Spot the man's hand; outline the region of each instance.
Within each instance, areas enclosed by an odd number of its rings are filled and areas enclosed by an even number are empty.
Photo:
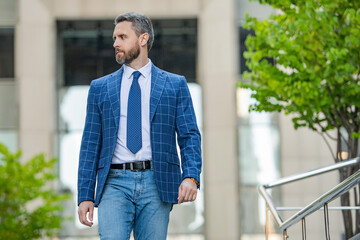
[[[80,222],[85,225],[91,227],[93,224],[92,220],[93,221],[94,203],[91,201],[84,201],[80,203],[78,210],[78,214]],[[91,221],[88,221],[87,217],[87,213],[89,213],[89,220]]]
[[[189,178],[185,178],[182,182],[179,188],[178,199],[178,204],[180,204],[183,202],[191,202],[195,200],[197,195],[197,185]]]

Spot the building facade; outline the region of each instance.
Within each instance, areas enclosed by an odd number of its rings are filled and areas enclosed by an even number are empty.
[[[203,138],[203,188],[197,202],[174,208],[169,231],[174,239],[232,239],[264,239],[264,203],[256,192],[256,185],[284,176],[332,164],[331,154],[319,135],[304,129],[294,131],[290,118],[281,114],[260,114],[248,113],[247,108],[251,101],[248,91],[237,89],[235,85],[239,81],[247,81],[241,77],[245,66],[241,56],[244,50],[243,41],[247,33],[241,26],[246,12],[259,18],[265,18],[273,12],[271,8],[243,0],[101,0],[0,0],[0,141],[8,145],[11,150],[22,149],[24,161],[39,152],[44,152],[49,156],[56,156],[60,158],[59,171],[61,186],[74,193],[74,199],[68,203],[66,214],[72,215],[75,220],[66,224],[61,237],[79,239],[96,237],[96,228],[84,230],[76,222],[76,198],[74,181],[76,181],[77,155],[83,125],[88,85],[92,79],[109,73],[117,68],[112,53],[112,21],[116,15],[130,11],[139,11],[153,18],[155,31],[155,44],[150,56],[155,64],[167,70],[182,74],[187,77],[197,110]],[[286,186],[273,192],[279,204],[287,206],[304,206],[337,183],[338,177],[335,173],[304,184]],[[315,214],[307,231],[317,239],[321,239],[324,234],[322,214]],[[332,231],[335,236],[340,236],[342,231],[340,214],[334,213]],[[300,226],[289,232],[293,239],[300,239]]]

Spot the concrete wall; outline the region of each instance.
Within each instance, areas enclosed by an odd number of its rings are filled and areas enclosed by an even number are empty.
[[[237,77],[237,34],[236,29],[234,1],[206,0],[200,1],[188,0],[184,1],[170,0],[135,0],[130,1],[108,0],[99,1],[91,0],[19,0],[19,20],[16,25],[16,76],[18,80],[19,102],[19,136],[20,146],[23,150],[25,159],[36,153],[44,151],[50,155],[54,154],[54,138],[56,127],[57,108],[56,103],[56,73],[55,69],[56,35],[55,20],[60,19],[112,19],[121,12],[140,11],[154,18],[174,18],[199,17],[199,68],[198,77],[203,89],[204,107],[204,171],[206,190],[206,230],[205,234],[208,239],[239,239],[239,215],[233,213],[238,213],[238,198],[236,144],[235,97],[234,85]],[[223,17],[216,17],[219,11]]]
[[[24,151],[24,160],[36,153],[45,152],[49,155],[54,155],[56,146],[55,139],[57,110],[56,97],[56,19],[112,19],[120,13],[131,11],[140,11],[154,18],[175,18],[198,17],[198,80],[202,88],[203,96],[203,129],[205,196],[205,239],[240,239],[239,184],[237,146],[237,130],[235,98],[235,84],[238,79],[238,22],[242,21],[244,14],[248,9],[260,18],[268,14],[269,10],[250,3],[246,0],[185,0],[70,0],[24,0],[14,1],[0,0],[0,13],[3,6],[13,9],[13,14],[0,14],[0,20],[0,25],[16,24],[16,80],[13,84],[0,84],[0,93],[11,93],[6,99],[11,102],[8,105],[18,109],[13,117],[18,118],[19,146]],[[331,156],[319,135],[304,129],[295,132],[288,117],[280,116],[282,174],[285,176],[332,163]],[[291,185],[283,189],[283,205],[304,205],[337,183],[338,179],[336,173],[316,181],[312,179],[304,185]],[[322,214],[318,215],[308,227],[310,232],[315,234],[314,239],[322,239],[323,227]],[[338,233],[342,227],[339,215],[334,215],[331,230]],[[294,232],[291,239],[298,237],[300,232]],[[0,111],[8,106],[0,102]],[[0,121],[8,121],[2,117]]]
[[[322,137],[317,133],[304,128],[294,130],[290,116],[281,115],[280,118],[281,145],[282,175],[287,176],[315,169],[333,164],[334,161],[330,151]],[[283,206],[292,206],[303,207],[309,204],[322,194],[328,191],[339,183],[339,176],[337,171],[329,173],[286,185],[282,188],[282,201]],[[313,213],[306,221],[307,235],[312,239],[325,239],[324,218],[323,211]],[[341,211],[330,211],[330,226],[332,239],[342,239],[340,234],[344,231]],[[301,239],[301,225],[299,222],[287,231],[291,239]],[[283,212],[284,220],[296,212]],[[340,202],[336,200],[328,206],[340,206]],[[336,146],[334,142],[330,142],[334,150]]]

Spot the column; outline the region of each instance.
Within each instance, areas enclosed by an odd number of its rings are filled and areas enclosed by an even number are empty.
[[[203,0],[199,17],[199,77],[203,92],[203,119],[204,127],[203,132],[205,196],[205,234],[207,240],[232,239],[239,239],[239,199],[237,145],[237,132],[235,100],[236,83],[238,72],[238,60],[237,29],[235,19],[235,1],[229,0]]]
[[[23,152],[23,159],[26,160],[34,155],[42,152],[46,153],[50,157],[53,152],[53,144],[55,128],[56,111],[55,98],[56,100],[55,83],[55,43],[56,27],[51,8],[52,1],[46,0],[19,0],[19,20],[16,26],[16,78],[18,82],[19,120],[19,145]]]

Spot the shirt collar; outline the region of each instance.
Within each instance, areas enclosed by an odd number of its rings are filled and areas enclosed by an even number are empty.
[[[151,72],[151,68],[152,64],[151,60],[149,58],[149,62],[144,66],[138,70],[136,70],[126,65],[124,65],[124,73],[126,78],[129,79],[132,77],[133,72],[138,71],[140,72],[143,77],[147,78],[147,76],[149,76]]]

